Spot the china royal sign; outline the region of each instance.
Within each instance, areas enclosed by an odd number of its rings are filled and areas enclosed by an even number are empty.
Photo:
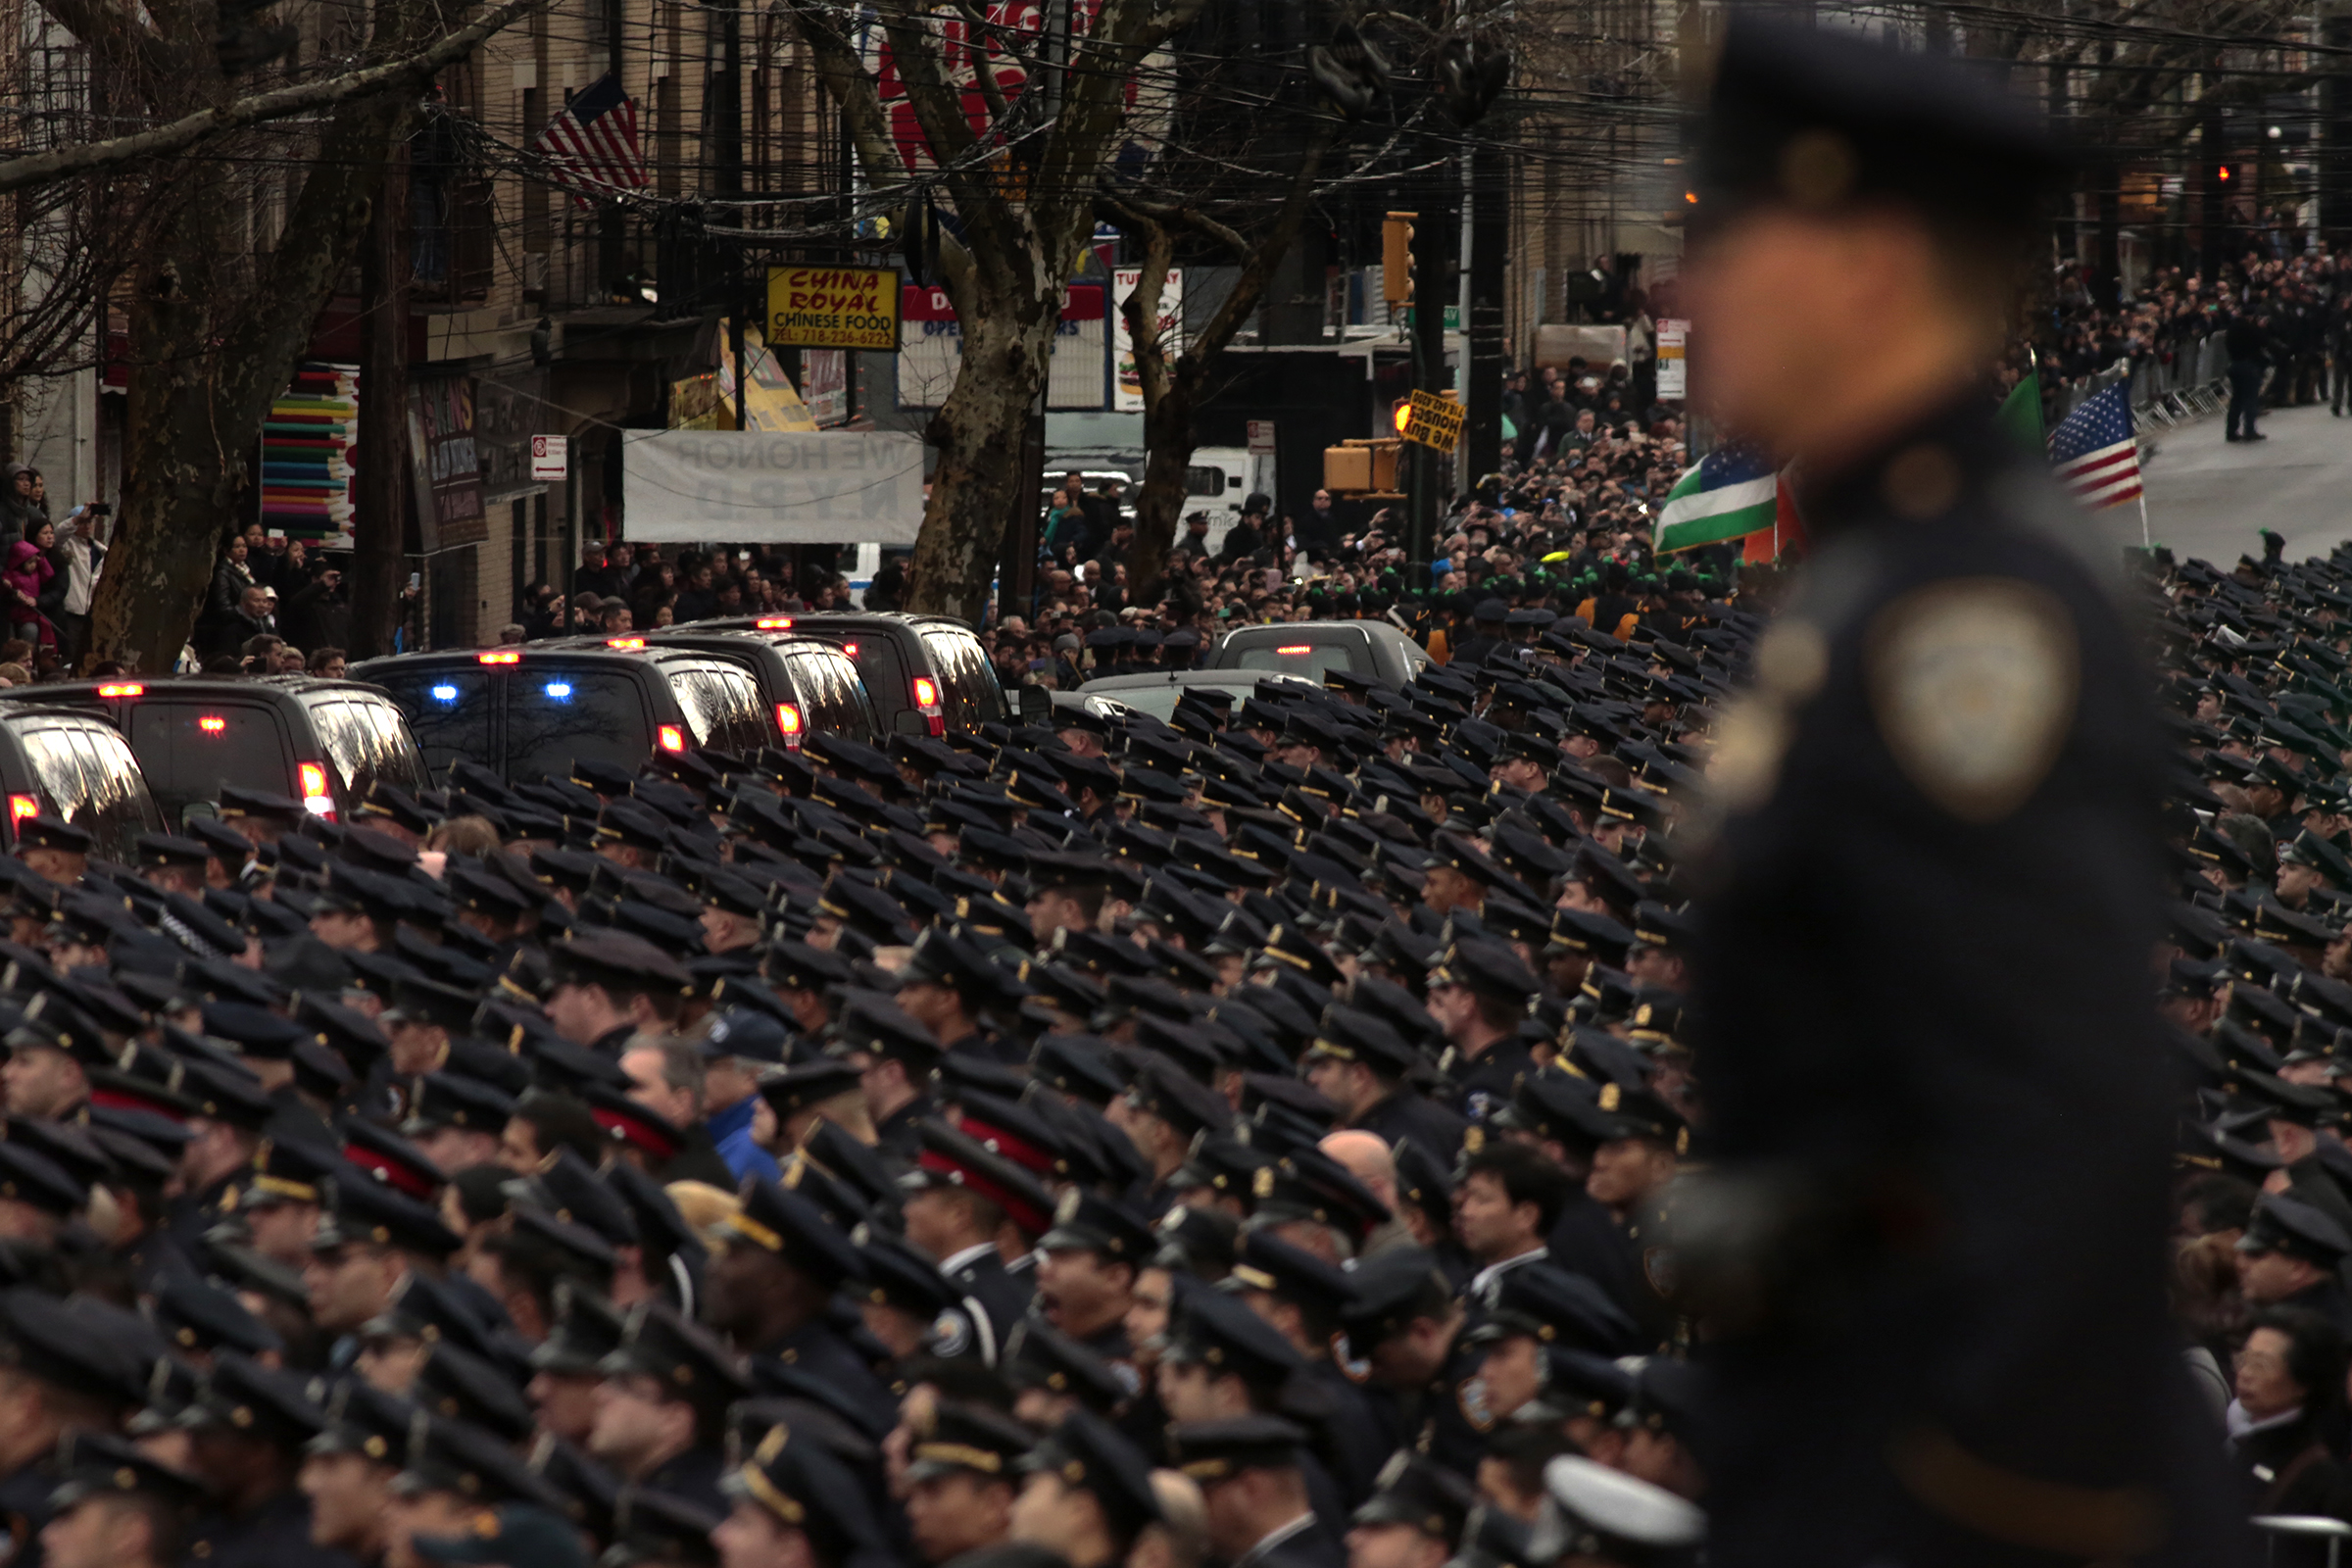
[[[770,347],[831,348],[894,352],[899,346],[900,278],[897,270],[817,266],[771,267],[768,273],[766,341]]]

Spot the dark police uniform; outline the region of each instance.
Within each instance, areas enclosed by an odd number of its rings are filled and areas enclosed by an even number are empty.
[[[2085,527],[2030,458],[1992,428],[1984,393],[1956,387],[1949,407],[1915,419],[1800,495],[1816,550],[1796,597],[1756,653],[1757,688],[1723,723],[1713,771],[1726,810],[1701,911],[1702,1059],[1718,1176],[1758,1205],[1725,1242],[1737,1266],[1762,1270],[1740,1303],[1751,1326],[1720,1348],[1719,1443],[1709,1464],[1710,1558],[1722,1568],[1770,1563],[2011,1563],[2111,1557],[2162,1563],[2227,1561],[2227,1494],[2163,1309],[2169,1106],[2145,978],[2155,921],[2156,749],[2131,631],[2075,547]],[[1810,206],[1856,194],[2008,220],[2053,163],[2035,130],[1963,84],[1948,62],[1737,19],[1727,39],[1700,163],[1700,212],[1754,196]],[[2024,1527],[2021,1546],[2018,1497],[2045,1499]]]

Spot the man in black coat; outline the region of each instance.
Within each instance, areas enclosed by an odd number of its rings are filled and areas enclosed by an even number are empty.
[[[2230,317],[2225,332],[2230,396],[2226,420],[2226,441],[2268,439],[2255,429],[2263,382],[2270,363],[2271,323],[2258,299]]]
[[[1984,373],[2002,349],[2013,261],[2038,236],[2035,193],[2057,185],[2063,163],[2028,108],[1988,96],[1951,62],[1740,16],[1727,32],[1693,185],[1703,224],[1685,269],[1717,418],[1799,481],[1814,550],[1798,592],[1756,652],[1756,685],[1721,722],[1711,775],[1726,816],[1709,849],[1682,862],[1703,884],[1699,968],[1712,1195],[1691,1197],[1675,1269],[1702,1311],[1723,1312],[1709,1475],[1709,1555],[1717,1567],[2121,1560],[2184,1564],[2239,1561],[2239,1527],[2166,1310],[2170,1092],[2148,998],[2148,955],[2156,927],[2158,751],[2132,637],[2090,563],[2085,520],[1993,426]],[[1788,351],[1798,342],[1842,368],[1834,392]]]

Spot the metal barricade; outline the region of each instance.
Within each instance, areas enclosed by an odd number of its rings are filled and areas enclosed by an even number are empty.
[[[2275,1563],[2280,1539],[2326,1540],[2328,1568],[2340,1568],[2345,1541],[2352,1540],[2352,1525],[2332,1517],[2297,1515],[2257,1515],[2250,1521],[2266,1537],[2266,1563]]]

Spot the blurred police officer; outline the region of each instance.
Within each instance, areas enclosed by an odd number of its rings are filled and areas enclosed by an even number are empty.
[[[1703,386],[1724,428],[1791,472],[1816,549],[1805,583],[1757,652],[1755,689],[1723,725],[1713,771],[1725,808],[1702,934],[1709,1097],[1725,1196],[1681,1257],[1705,1279],[1718,1243],[1759,1272],[1713,1303],[1729,1339],[1710,1544],[1717,1563],[2230,1561],[2210,1434],[2199,1431],[2166,1320],[2163,1289],[2167,1102],[2145,992],[2157,842],[2153,745],[2131,637],[2082,555],[2085,522],[1993,427],[1986,369],[2004,343],[2015,280],[2063,162],[2034,116],[1937,58],[1734,18],[1700,145],[1689,287],[1706,352]]]

